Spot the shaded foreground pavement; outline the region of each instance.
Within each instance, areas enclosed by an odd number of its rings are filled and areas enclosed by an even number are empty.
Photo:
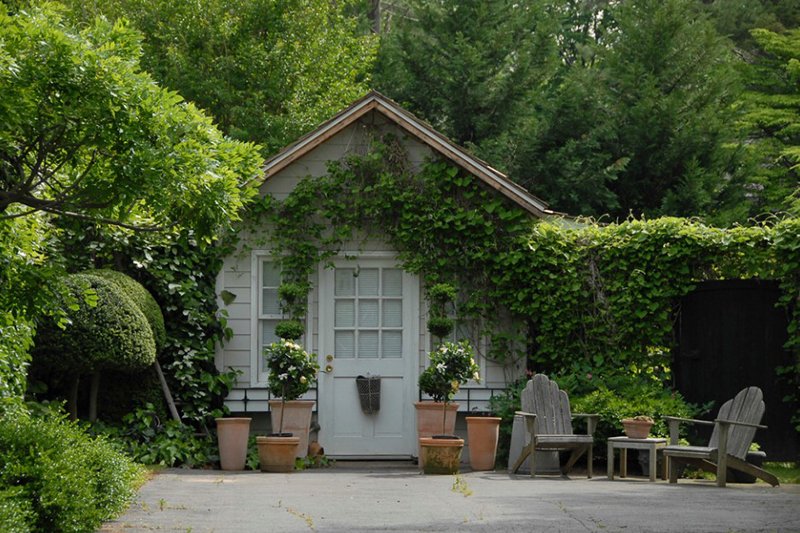
[[[220,532],[478,531],[617,532],[800,532],[800,485],[790,485],[774,488],[762,483],[752,485],[730,484],[724,489],[717,488],[713,482],[682,480],[675,486],[660,480],[652,484],[643,477],[609,481],[603,474],[590,480],[573,474],[569,479],[552,476],[510,476],[504,472],[465,472],[457,476],[424,476],[410,463],[371,463],[339,462],[332,467],[284,474],[169,469],[160,472],[144,485],[126,513],[101,529],[105,532],[155,531]]]

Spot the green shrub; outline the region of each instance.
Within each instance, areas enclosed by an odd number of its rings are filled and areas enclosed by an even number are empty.
[[[4,409],[3,404],[10,401],[20,401],[26,389],[26,376],[29,359],[28,351],[30,347],[33,333],[32,325],[24,321],[16,319],[12,314],[0,311],[0,413]]]
[[[651,436],[668,437],[668,427],[664,416],[672,416],[693,418],[707,410],[702,406],[697,406],[686,401],[678,392],[667,389],[655,382],[637,380],[634,376],[626,379],[620,378],[613,389],[602,384],[595,390],[587,394],[571,397],[571,408],[574,413],[594,413],[600,415],[595,435],[595,442],[603,442],[609,437],[623,435],[621,420],[639,415],[644,415],[653,418],[654,424],[651,429]],[[681,430],[687,430],[684,424]]]
[[[0,531],[7,533],[26,533],[32,531],[32,524],[36,522],[32,502],[25,498],[25,490],[21,487],[8,487],[0,490]]]
[[[136,483],[142,474],[141,468],[130,460],[106,439],[91,437],[77,425],[60,416],[44,419],[23,415],[0,418],[0,486],[5,487],[0,498],[2,509],[0,516],[7,523],[0,523],[0,530],[22,531],[79,532],[96,530],[102,522],[122,511],[133,495]]]
[[[155,360],[155,344],[150,326],[142,313],[131,299],[114,283],[98,276],[86,274],[75,274],[67,277],[65,282],[78,302],[67,314],[71,323],[63,330],[51,321],[43,321],[37,330],[34,352],[34,364],[42,364],[57,372],[69,374],[89,373],[104,369],[135,370],[150,366]],[[96,305],[87,302],[87,288],[96,292]]]
[[[208,466],[218,460],[218,452],[216,440],[206,436],[198,436],[192,427],[173,420],[162,422],[153,404],[148,403],[142,408],[138,408],[124,417],[122,426],[108,426],[101,424],[95,424],[93,430],[107,435],[120,443],[127,453],[137,461],[145,464],[160,465],[171,467],[179,466],[196,467]]]
[[[118,285],[127,296],[134,302],[145,317],[151,328],[157,352],[159,354],[166,340],[166,333],[164,319],[161,309],[155,299],[145,287],[128,275],[118,271],[106,269],[96,269],[85,273],[104,278]]]

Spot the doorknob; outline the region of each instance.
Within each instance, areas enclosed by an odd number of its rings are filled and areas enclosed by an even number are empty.
[[[328,354],[327,356],[326,354],[326,362],[332,362],[334,360],[334,356],[332,354]]]
[[[328,363],[322,371],[325,373],[331,373],[333,370],[333,365],[329,364]]]

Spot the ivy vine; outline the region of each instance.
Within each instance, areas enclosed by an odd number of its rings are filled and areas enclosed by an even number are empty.
[[[778,280],[782,291],[780,303],[790,315],[788,349],[800,353],[800,220],[790,218],[770,224],[718,229],[690,219],[666,218],[602,225],[589,221],[533,220],[526,212],[470,174],[443,160],[431,160],[417,171],[408,170],[399,140],[384,136],[364,154],[330,164],[326,176],[304,178],[282,202],[267,195],[252,212],[248,224],[262,233],[289,282],[301,285],[307,293],[316,265],[326,263],[348,243],[382,239],[397,250],[402,269],[420,276],[427,290],[441,283],[453,285],[467,299],[459,304],[459,317],[481,325],[478,334],[489,340],[484,355],[507,366],[525,360],[533,369],[574,377],[573,390],[590,390],[590,377],[623,373],[646,374],[668,381],[677,301],[703,280],[757,278]],[[798,384],[800,365],[794,364],[777,370],[785,378]]]

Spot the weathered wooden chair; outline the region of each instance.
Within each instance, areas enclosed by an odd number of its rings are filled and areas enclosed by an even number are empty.
[[[512,474],[517,472],[526,458],[530,457],[530,469],[531,477],[535,477],[536,465],[536,451],[554,451],[571,450],[571,455],[561,470],[565,476],[583,454],[587,454],[589,479],[593,476],[592,461],[593,435],[599,415],[589,414],[571,414],[569,401],[567,393],[559,389],[558,385],[543,374],[536,374],[527,384],[521,395],[521,410],[515,413],[524,417],[528,440],[511,470]],[[578,417],[587,417],[587,434],[573,434],[572,419]]]
[[[722,405],[715,420],[707,421],[665,416],[669,424],[670,444],[662,450],[668,466],[670,483],[677,483],[679,464],[684,463],[715,474],[717,486],[725,487],[728,468],[741,471],[761,479],[774,486],[780,485],[778,479],[768,472],[745,461],[745,457],[752,442],[756,429],[767,429],[760,424],[765,408],[762,391],[757,387],[748,387],[739,392],[736,396]],[[714,427],[708,446],[684,446],[678,444],[678,431],[680,422],[710,425]]]

